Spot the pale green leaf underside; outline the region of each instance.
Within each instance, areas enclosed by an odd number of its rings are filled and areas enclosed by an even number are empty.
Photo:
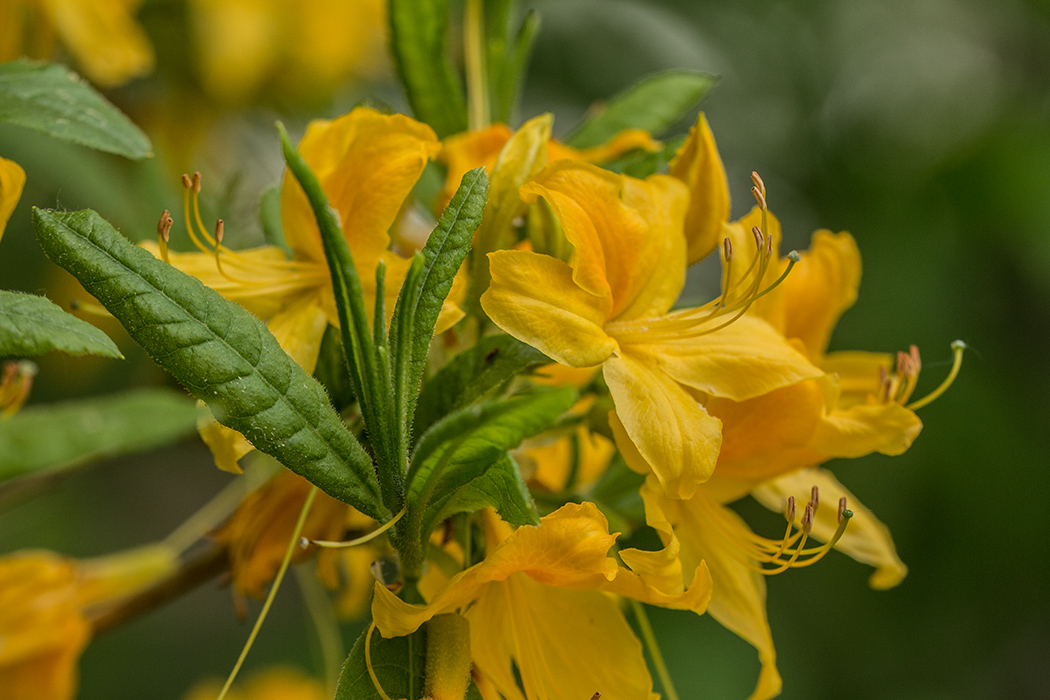
[[[370,458],[333,410],[322,387],[286,354],[262,322],[237,305],[126,240],[94,211],[63,213],[34,209],[34,223],[40,244],[51,259],[72,273],[124,326],[133,338],[197,397],[208,403],[219,422],[244,434],[254,446],[339,499],[378,519],[389,516],[379,504],[378,485]]]
[[[655,74],[647,77],[610,99],[606,107],[583,122],[567,139],[568,144],[578,148],[587,148],[603,144],[621,130],[637,128],[659,135],[685,117],[690,109],[712,88],[717,79],[709,74],[692,71],[681,70]]]
[[[163,446],[195,432],[199,410],[195,401],[180,392],[161,389],[145,389],[124,394],[56,404],[27,407],[6,420],[0,420],[0,481],[43,472],[49,473],[81,466],[96,460],[144,451]]]
[[[135,159],[151,156],[152,146],[147,136],[124,115],[82,79],[64,67],[21,60],[0,65],[0,122],[8,122],[39,131],[55,138]]]
[[[53,350],[74,354],[94,354],[117,358],[123,357],[116,345],[100,330],[90,324],[67,313],[45,297],[9,291],[0,291],[0,357],[27,357],[41,355]]]

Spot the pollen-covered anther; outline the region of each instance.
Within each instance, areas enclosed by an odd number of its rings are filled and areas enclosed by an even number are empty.
[[[814,501],[808,502],[801,520],[801,530],[808,536],[812,530],[812,529],[816,508]]]
[[[763,180],[760,175],[755,171],[751,171],[751,179],[753,184],[761,193],[764,196],[766,192],[766,188]]]
[[[787,504],[785,513],[785,517],[788,523],[790,524],[794,522],[796,515],[796,500],[794,496],[789,496],[787,500]]]
[[[810,502],[813,504],[814,514],[819,506],[819,488],[817,485],[813,485],[811,491],[811,497]]]
[[[730,238],[726,237],[723,242],[724,259],[728,263],[732,262],[733,258],[733,248],[732,243]]]
[[[160,218],[157,226],[158,244],[162,260],[166,262],[170,263],[167,246],[170,239],[170,231],[173,224],[173,219],[166,208]]]
[[[198,171],[193,174],[192,185],[193,193],[198,195],[201,191],[201,173]]]

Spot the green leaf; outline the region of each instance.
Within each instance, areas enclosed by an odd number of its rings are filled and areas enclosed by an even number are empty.
[[[482,398],[505,384],[516,375],[526,370],[551,362],[544,354],[532,347],[506,334],[501,334],[483,338],[475,347],[461,353],[425,383],[419,395],[413,428],[420,436],[441,418]]]
[[[535,10],[529,10],[512,39],[512,29],[517,13],[518,0],[489,0],[484,7],[486,30],[486,66],[492,118],[495,122],[511,123],[515,121],[515,115],[525,77],[525,71],[539,27],[540,19]]]
[[[540,433],[571,407],[576,398],[576,391],[568,386],[555,389],[545,389],[503,400],[469,406],[448,416],[433,426],[420,440],[412,460],[408,482],[409,528],[421,539],[427,538],[438,514],[430,505],[448,497],[480,476],[509,450],[515,448],[526,438]]]
[[[426,649],[425,627],[410,636],[385,639],[377,631],[372,634],[370,649],[371,666],[383,690],[389,698],[417,700],[423,696]],[[357,639],[343,667],[335,696],[336,700],[383,700],[369,674],[365,658],[364,647],[367,630]]]
[[[392,48],[399,75],[416,118],[429,124],[441,138],[467,130],[467,110],[462,85],[450,59],[448,48],[448,23],[449,9],[447,0],[391,0],[389,4]]]
[[[502,458],[486,469],[482,474],[459,489],[431,502],[423,519],[425,532],[427,523],[438,523],[453,515],[463,512],[473,512],[488,506],[494,507],[504,521],[518,526],[539,524],[539,514],[527,486],[522,478],[517,464],[509,454],[505,454]]]
[[[198,398],[208,403],[219,422],[244,434],[253,445],[335,497],[380,520],[390,516],[379,503],[378,486],[371,460],[332,408],[322,387],[286,354],[262,322],[241,307],[126,240],[94,211],[66,213],[33,209],[33,218],[38,240],[50,258],[75,276],[124,326],[161,366],[168,370]]]
[[[481,221],[488,189],[488,180],[483,168],[478,168],[465,174],[455,195],[445,210],[422,251],[423,265],[411,284],[406,282],[398,298],[392,319],[390,344],[393,350],[400,412],[405,417],[411,414],[435,325],[454,278],[470,249],[473,236]]]
[[[96,460],[144,451],[165,445],[195,432],[199,413],[197,403],[181,392],[159,389],[145,389],[119,395],[48,405],[31,406],[0,422],[0,481],[44,471],[52,472],[81,466]]]
[[[0,65],[0,122],[9,122],[42,132],[55,138],[135,159],[152,156],[152,146],[147,136],[124,115],[77,75],[64,67],[21,60]]]
[[[668,165],[685,141],[686,135],[682,134],[665,140],[662,149],[656,152],[636,151],[610,162],[603,164],[603,168],[628,175],[635,178],[644,179],[651,175],[665,170]]]
[[[716,77],[702,72],[680,70],[651,75],[613,97],[603,109],[585,120],[567,139],[568,144],[577,148],[586,148],[601,145],[624,129],[639,128],[657,136],[684,118],[688,112],[715,85]]]
[[[19,356],[24,357],[40,355],[52,350],[57,350],[72,354],[94,354],[122,359],[123,355],[109,337],[92,325],[67,313],[45,297],[9,291],[0,291],[0,356]]]

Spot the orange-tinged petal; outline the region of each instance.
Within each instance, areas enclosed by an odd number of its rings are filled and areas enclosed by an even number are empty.
[[[552,141],[550,147],[550,161],[565,159],[578,160],[598,164],[605,163],[629,152],[637,150],[642,150],[653,152],[660,150],[662,144],[651,136],[647,131],[640,129],[627,129],[619,132],[603,145],[582,149],[577,149],[559,142]]]
[[[860,253],[852,236],[845,232],[835,234],[824,229],[814,233],[809,250],[800,254],[801,258],[778,289],[771,295],[779,295],[784,306],[784,324],[782,331],[785,337],[802,339],[812,360],[818,361],[826,350],[833,328],[844,311],[855,303],[861,275]]]
[[[446,165],[447,171],[445,185],[441,198],[439,209],[443,209],[453,196],[463,176],[470,170],[477,167],[485,167],[490,175],[500,152],[513,133],[506,124],[494,124],[481,130],[465,132],[448,137],[442,143],[443,147],[438,159]]]
[[[703,258],[722,242],[724,224],[728,221],[730,210],[730,196],[726,172],[716,147],[713,135],[703,113],[701,113],[686,140],[669,165],[669,174],[685,183],[689,187],[690,199],[689,208],[685,222],[685,232],[688,243],[687,263],[691,264]]]
[[[847,506],[854,514],[835,548],[847,554],[856,560],[877,568],[869,579],[870,587],[881,590],[891,588],[900,583],[907,573],[907,566],[900,560],[888,528],[865,507],[828,471],[820,468],[810,468],[779,477],[760,486],[752,494],[760,503],[777,512],[782,512],[787,498],[793,495],[799,503],[808,501],[812,486],[819,487],[822,506],[817,509],[811,536],[826,542],[831,538],[838,526],[836,505],[841,497],[847,497]]]
[[[492,283],[481,298],[482,308],[497,325],[515,337],[537,348],[560,363],[576,367],[586,367],[600,364],[617,348],[616,341],[606,334],[602,327],[606,317],[606,300],[590,294],[574,284],[571,268],[565,263],[551,257],[525,251],[496,251],[488,254]]]
[[[604,473],[615,451],[615,447],[609,439],[597,433],[593,433],[584,426],[579,426],[572,434],[561,437],[548,444],[525,449],[523,457],[535,464],[535,470],[529,478],[534,482],[555,493],[562,491],[567,487],[574,460],[576,461],[576,470],[573,486],[583,487],[593,483]]]
[[[668,342],[639,347],[656,356],[667,374],[679,382],[704,393],[737,401],[743,401],[795,383],[812,379],[824,379],[824,373],[812,364],[767,323],[760,319],[745,315],[727,327],[706,335],[676,338]]]
[[[316,174],[332,206],[340,215],[343,232],[363,280],[374,275],[374,266],[379,257],[389,246],[389,229],[427,163],[441,148],[431,128],[401,114],[385,115],[368,108],[357,108],[333,121],[312,121],[299,145],[299,151]],[[317,225],[310,205],[294,177],[286,172],[281,197],[283,230],[296,258],[321,262],[325,260]]]
[[[757,649],[762,666],[757,684],[749,700],[764,700],[779,694],[782,683],[775,664],[776,656],[766,612],[766,588],[762,575],[750,569],[738,559],[727,543],[709,524],[713,516],[745,536],[751,531],[739,516],[710,499],[702,487],[693,499],[682,501],[664,497],[659,486],[650,478],[642,488],[647,520],[666,540],[671,529],[680,541],[683,566],[690,566],[701,561],[707,562],[713,583],[713,590],[708,611],[718,622],[750,643]]]
[[[722,444],[714,478],[754,484],[767,480],[783,473],[822,461],[824,456],[810,448],[810,442],[825,413],[824,393],[816,382],[810,381],[784,387],[742,402],[713,398],[706,403],[707,410],[722,421]]]
[[[607,360],[602,369],[616,407],[616,419],[611,421],[618,446],[632,468],[641,471],[644,464],[655,474],[668,494],[678,497],[690,497],[699,484],[707,480],[714,470],[721,441],[721,422],[710,414],[682,387],[658,369],[653,369],[654,359],[641,355],[621,353]],[[632,449],[631,445],[640,459],[633,459]]]
[[[96,0],[89,2],[74,0],[50,0],[47,4],[58,32],[76,58],[84,73],[93,81],[105,87],[113,87],[152,70],[154,62],[153,49],[145,32],[135,19],[134,15],[141,0]]]
[[[634,313],[644,313],[654,305],[654,298],[660,301],[677,296],[684,281],[684,261],[677,239],[682,237],[681,226],[687,199],[684,186],[667,176],[655,176],[644,182],[621,176],[581,162],[563,160],[551,164],[521,190],[523,201],[532,204],[541,196],[550,204],[574,250],[570,262],[576,284],[590,293],[609,302],[609,319],[633,308]],[[658,293],[647,288],[654,284],[659,288]],[[668,294],[668,286],[679,286]]]
[[[13,161],[0,157],[0,238],[1,240],[7,224],[21,196],[26,180],[25,172],[18,164]]]
[[[896,403],[883,404],[856,404],[847,409],[832,411],[818,426],[811,443],[813,449],[829,457],[860,457],[877,451],[892,456],[901,454],[908,449],[921,430],[923,424],[914,412]]]
[[[488,587],[467,614],[470,624],[471,644],[475,667],[492,682],[501,695],[506,699],[551,700],[558,698],[589,698],[599,691],[605,697],[639,700],[656,700],[640,643],[614,600],[600,592],[567,590],[541,584],[519,573]],[[525,693],[519,691],[512,664],[518,668]]]

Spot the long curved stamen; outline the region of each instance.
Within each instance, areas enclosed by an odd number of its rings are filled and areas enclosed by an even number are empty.
[[[378,528],[358,538],[344,542],[340,542],[321,540],[314,540],[303,538],[299,541],[300,546],[303,548],[313,545],[324,548],[347,548],[363,544],[377,537],[385,532],[398,522],[407,512],[407,506],[400,511],[389,521]]]
[[[366,635],[364,648],[366,667],[372,682],[377,692],[383,700],[391,700],[391,698],[385,693],[375,672],[371,660],[371,637],[376,628],[376,624],[374,620],[370,626]]]
[[[913,411],[922,408],[940,397],[952,384],[958,375],[961,368],[963,353],[967,346],[965,342],[960,340],[956,340],[951,345],[953,352],[953,365],[948,375],[941,385],[928,395],[906,406],[909,409]]]

